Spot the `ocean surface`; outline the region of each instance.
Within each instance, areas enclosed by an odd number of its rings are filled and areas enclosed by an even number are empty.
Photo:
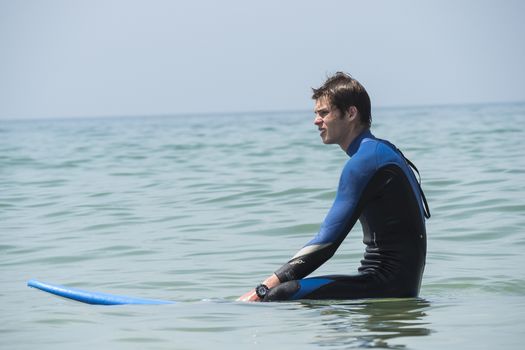
[[[372,132],[395,143],[419,168],[433,217],[427,222],[428,242],[427,263],[419,299],[360,300],[331,302],[241,303],[234,301],[292,257],[317,231],[332,202],[340,173],[347,156],[336,146],[322,145],[311,112],[258,113],[152,117],[0,121],[0,349],[349,349],[370,348],[417,349],[524,349],[525,337],[525,104],[513,104],[376,109]],[[142,297],[175,300],[177,304],[161,306],[91,306],[61,299],[25,286],[33,278],[84,289]],[[364,250],[361,227],[356,225],[334,257],[314,274],[355,273]]]

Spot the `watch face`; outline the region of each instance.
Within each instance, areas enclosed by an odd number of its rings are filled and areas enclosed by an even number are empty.
[[[256,287],[256,293],[258,297],[262,298],[266,295],[268,291],[268,287],[267,287],[264,285],[260,285]]]

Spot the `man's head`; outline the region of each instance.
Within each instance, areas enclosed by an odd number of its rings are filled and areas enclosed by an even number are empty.
[[[369,127],[371,126],[371,105],[369,96],[365,89],[358,81],[347,74],[338,71],[336,74],[328,78],[324,84],[319,89],[312,89],[313,91],[312,99],[317,100],[324,99],[333,107],[337,108],[343,116],[354,105],[359,115],[359,119],[364,126]]]

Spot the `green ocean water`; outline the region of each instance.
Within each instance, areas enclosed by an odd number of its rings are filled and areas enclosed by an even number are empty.
[[[209,349],[254,348],[269,349],[343,349],[366,348],[439,349],[522,349],[525,339],[525,156],[525,104],[513,104],[375,109],[372,133],[393,142],[418,166],[433,216],[427,223],[428,257],[420,298],[405,300],[361,300],[341,302],[239,303],[234,300],[282,265],[316,233],[334,198],[338,178],[347,156],[336,146],[322,145],[311,112],[255,113],[181,116],[8,121],[0,119],[0,314],[0,349]],[[26,287],[27,280],[33,278],[90,290],[178,301],[175,305],[100,307],[66,301]],[[356,272],[364,250],[361,228],[356,226],[333,258],[313,275]]]

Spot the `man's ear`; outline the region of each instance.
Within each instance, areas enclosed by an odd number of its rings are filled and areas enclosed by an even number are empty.
[[[351,106],[346,110],[345,117],[352,119],[353,119],[358,115],[358,111],[356,107],[355,106]]]

